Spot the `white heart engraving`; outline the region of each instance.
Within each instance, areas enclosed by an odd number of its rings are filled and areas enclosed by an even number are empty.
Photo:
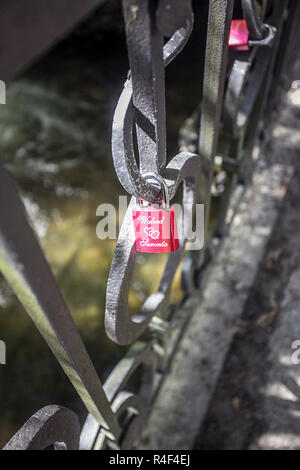
[[[155,240],[159,237],[159,232],[158,230],[154,230],[153,227],[146,227],[145,226],[144,231],[148,237],[149,237]]]

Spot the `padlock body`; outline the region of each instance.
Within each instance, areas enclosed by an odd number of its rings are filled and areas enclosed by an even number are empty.
[[[144,207],[140,207],[132,211],[136,242],[136,248],[138,252],[161,253],[173,252],[177,250],[179,246],[175,209],[174,207],[169,208],[149,206]]]
[[[244,19],[238,19],[236,20],[232,20],[231,25],[229,37],[229,46],[231,49],[238,50],[249,50],[248,41],[249,37],[249,33],[246,22]]]

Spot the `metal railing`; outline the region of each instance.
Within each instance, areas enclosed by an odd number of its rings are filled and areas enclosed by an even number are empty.
[[[201,287],[201,274],[214,255],[215,239],[221,240],[226,234],[229,222],[226,214],[231,195],[237,183],[245,184],[250,176],[249,161],[262,122],[269,114],[282,77],[287,76],[298,46],[297,25],[300,10],[298,2],[293,0],[263,1],[258,17],[256,1],[243,0],[234,6],[233,0],[208,0],[207,33],[201,107],[195,102],[197,109],[181,133],[181,152],[169,159],[166,150],[165,68],[184,48],[193,29],[193,10],[191,0],[123,0],[123,6],[130,70],[114,115],[112,139],[112,151],[115,168],[121,183],[130,195],[154,202],[159,191],[142,176],[148,171],[164,176],[171,200],[183,182],[183,203],[205,203],[206,243],[204,249],[185,253],[185,234],[180,241],[180,248],[169,256],[157,290],[146,300],[139,313],[133,316],[129,312],[128,295],[136,259],[135,240],[131,216],[132,202],[127,210],[116,246],[107,285],[105,324],[107,335],[118,344],[131,346],[126,355],[114,368],[106,381],[102,384],[43,253],[13,182],[1,164],[0,169],[0,269],[56,357],[84,403],[88,414],[82,430],[75,412],[59,406],[46,406],[33,415],[6,445],[4,449],[43,449],[51,446],[55,449],[130,449],[137,444],[172,351],[169,346],[176,344],[176,333],[181,331],[188,319],[180,317],[180,308],[168,310],[169,294],[173,279],[183,257],[182,283],[186,300]],[[228,41],[233,12],[239,12],[239,4],[248,25],[251,39],[263,42],[244,51],[228,50]],[[219,215],[213,229],[208,230],[212,189],[218,185],[216,166],[227,176],[226,185],[222,193]],[[137,370],[142,371],[143,378],[139,390],[135,393],[127,390],[127,384]],[[265,46],[265,38],[269,33],[261,19],[265,15],[265,21],[277,28],[271,45]]]

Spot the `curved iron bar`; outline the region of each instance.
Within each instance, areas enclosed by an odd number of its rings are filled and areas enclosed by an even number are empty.
[[[2,450],[43,450],[51,446],[56,450],[78,450],[80,429],[79,421],[76,414],[72,410],[55,405],[44,407],[35,413],[19,430],[10,440]]]
[[[133,134],[137,112],[136,101],[134,105],[133,94],[133,85],[132,81],[135,76],[133,67],[131,71],[132,78],[126,81],[115,110],[113,121],[112,136],[112,153],[115,170],[120,182],[128,193],[151,202],[157,202],[158,190],[152,185],[145,181],[138,166],[135,154]],[[143,104],[142,111],[138,109],[139,122],[143,121],[144,128],[147,126],[148,136],[140,130],[143,135],[140,144],[140,161],[143,172],[148,171],[160,172],[164,170],[165,164],[165,148],[162,149],[163,155],[159,157],[162,161],[158,162],[158,154],[155,134],[152,128],[157,127],[157,122],[153,123],[153,116],[148,114],[155,114],[156,104],[152,103],[152,96],[154,93],[153,89],[148,91],[149,96],[146,100],[144,93],[140,99]],[[191,8],[187,8],[185,17],[181,17],[181,21],[185,21],[185,25],[174,32],[172,36],[169,40],[163,47],[163,61],[161,65],[165,67],[169,64],[184,47],[191,33],[193,24],[193,17]],[[169,18],[175,17],[174,12],[178,11],[178,4],[176,11],[174,3],[170,12],[168,9]],[[169,25],[160,18],[160,30]],[[161,107],[165,99],[164,96],[159,99]],[[143,29],[141,33],[142,38],[144,38],[145,30]],[[160,88],[164,79],[160,76]],[[136,67],[139,70],[141,66],[139,62]],[[164,116],[160,116],[160,120],[165,121]],[[139,42],[136,37],[134,42]],[[167,32],[173,31],[168,28]],[[186,5],[190,6],[190,2]],[[127,19],[127,23],[131,20]]]
[[[135,343],[129,350],[125,357],[116,365],[107,379],[103,387],[117,419],[127,406],[118,397],[125,392],[124,388],[132,376],[139,367],[143,366],[143,377],[141,389],[139,391],[139,396],[143,403],[143,407],[138,406],[138,421],[142,421],[145,416],[150,402],[153,385],[154,372],[156,367],[156,355],[154,351],[152,341],[146,344],[142,343]],[[80,438],[80,449],[85,450],[96,448],[103,448],[107,438],[107,432],[95,418],[89,413],[83,426]],[[120,446],[124,436],[124,429],[121,437],[120,435]]]
[[[123,428],[123,432],[120,437],[118,449],[123,450],[130,450],[137,443],[143,429],[144,419],[143,421],[144,414],[144,410],[143,403],[141,397],[135,394],[128,392],[124,391],[119,393],[116,398],[112,404],[112,408],[115,413],[118,417],[125,413],[127,414]],[[97,450],[96,445],[93,449]]]
[[[137,7],[132,0],[125,0],[124,11],[131,77],[126,83],[117,106],[114,117],[112,140],[112,150],[115,168],[120,182],[129,193],[155,203],[158,198],[158,190],[144,179],[142,173],[149,171],[158,173],[165,178],[168,186],[170,201],[174,196],[180,183],[184,181],[183,196],[183,205],[196,203],[200,170],[200,158],[194,154],[182,153],[174,157],[165,170],[166,155],[165,142],[164,68],[179,52],[184,46],[192,30],[193,18],[190,1],[185,1],[183,10],[180,0],[169,3],[162,0],[155,11],[149,9],[153,3],[143,0]],[[136,340],[146,328],[154,314],[167,304],[169,291],[183,252],[188,226],[181,230],[180,247],[178,251],[169,255],[158,290],[147,298],[139,313],[131,317],[128,306],[128,296],[136,258],[135,239],[131,215],[135,200],[132,200],[123,221],[110,271],[107,287],[105,318],[105,326],[108,336],[114,341],[120,344],[129,344]],[[136,124],[140,168],[138,168],[133,139],[134,124]],[[163,48],[163,37],[172,35],[171,38]],[[182,218],[179,225],[184,224]]]
[[[256,6],[256,0],[242,0],[242,8],[244,17],[246,21],[249,32],[250,39],[255,40],[262,40],[268,33],[268,28],[263,22],[261,18],[258,13]]]
[[[143,305],[139,313],[133,316],[130,315],[128,305],[128,296],[136,258],[135,237],[132,220],[132,210],[136,201],[132,199],[125,216],[120,232],[112,263],[107,285],[105,317],[105,326],[108,336],[114,341],[121,345],[129,344],[136,340],[146,328],[154,314],[161,308],[165,307],[168,301],[168,294],[183,252],[185,243],[185,237],[190,227],[185,226],[180,233],[180,247],[176,252],[169,255],[157,292],[150,295]],[[173,158],[165,171],[165,178],[169,188],[170,201],[174,195],[179,185],[183,180],[183,209],[191,208],[196,201],[198,178],[200,171],[200,158],[194,154],[182,153]],[[182,214],[179,224],[179,231],[183,221],[189,218]]]

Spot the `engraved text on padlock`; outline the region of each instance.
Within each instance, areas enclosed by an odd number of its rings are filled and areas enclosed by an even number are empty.
[[[161,253],[176,251],[179,247],[175,207],[169,207],[168,189],[164,180],[161,176],[154,173],[148,173],[143,177],[150,178],[159,183],[162,189],[162,203],[157,205],[153,205],[137,200],[137,209],[132,211],[133,220],[135,232],[136,248],[138,252]]]
[[[145,206],[132,211],[136,240],[136,248],[138,252],[147,252],[156,253],[173,252],[177,250],[179,246],[179,242],[178,238],[175,209],[174,207],[168,208],[163,208],[151,206]]]

